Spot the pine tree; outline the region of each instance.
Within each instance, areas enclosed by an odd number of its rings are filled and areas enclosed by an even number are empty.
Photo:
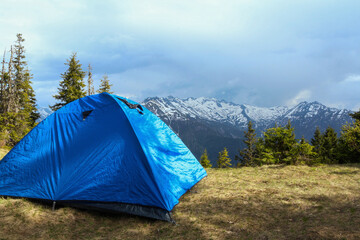
[[[329,126],[326,130],[323,136],[323,146],[324,152],[323,152],[321,157],[322,157],[325,163],[336,163],[336,159],[337,151],[336,153],[338,140],[337,138],[337,134],[334,129]]]
[[[14,67],[14,77],[16,104],[15,103],[16,108],[15,111],[17,112],[21,111],[26,119],[23,120],[30,122],[30,126],[34,126],[36,121],[40,116],[40,115],[37,111],[35,93],[33,89],[31,80],[33,77],[27,67],[27,63],[25,59],[25,49],[23,43],[25,40],[20,33],[17,36],[17,40],[15,44],[14,49],[15,55],[13,63]]]
[[[246,146],[246,148],[241,151],[239,151],[239,155],[235,155],[235,160],[240,161],[240,164],[243,165],[248,166],[252,166],[256,165],[256,158],[255,154],[256,148],[256,140],[257,142],[255,130],[251,121],[249,121],[248,124],[248,129],[245,133],[244,131],[245,138],[244,142]]]
[[[360,120],[355,120],[355,122],[353,123],[348,123],[342,127],[341,135],[338,142],[337,157],[339,163],[360,163]]]
[[[309,144],[305,139],[303,136],[298,144],[297,142],[290,151],[290,156],[286,159],[289,165],[290,164],[306,164],[310,165],[314,163],[314,154],[313,149],[314,147]]]
[[[268,155],[272,155],[267,157],[268,161],[270,160],[277,164],[280,163],[286,163],[286,159],[290,156],[290,152],[296,143],[295,135],[294,133],[294,129],[291,125],[290,121],[288,121],[288,124],[284,127],[279,126],[274,128],[267,129],[264,133],[264,146],[266,151],[263,152]]]
[[[87,92],[89,96],[95,94],[94,89],[92,75],[92,68],[90,64],[88,66],[88,81],[87,79],[88,85],[88,92]]]
[[[24,39],[21,34],[17,34],[17,39],[13,48],[11,45],[10,52],[10,57],[8,63],[8,71],[5,73],[5,54],[2,61],[1,84],[1,108],[0,106],[1,114],[0,118],[1,126],[1,138],[2,144],[13,146],[35,125],[39,115],[37,111],[35,93],[32,87],[32,75],[28,69],[25,57],[25,49],[23,45]]]
[[[201,156],[200,160],[200,164],[205,168],[211,168],[212,166],[212,165],[208,157],[207,151],[206,148]]]
[[[231,159],[229,158],[227,148],[225,147],[223,151],[219,152],[219,156],[217,160],[217,164],[218,168],[226,168],[231,167],[232,163],[231,165]]]
[[[314,152],[318,153],[316,154],[321,154],[323,143],[323,135],[322,135],[320,130],[319,127],[317,127],[314,133],[314,135],[312,139],[311,138],[311,143],[314,148]]]
[[[106,92],[111,94],[114,92],[111,92],[111,88],[112,84],[111,85],[107,75],[105,74],[101,80],[101,81],[98,91],[97,89],[97,93],[101,93]]]
[[[55,111],[67,104],[82,97],[86,96],[86,91],[84,90],[85,86],[84,81],[85,73],[80,66],[82,66],[76,58],[78,54],[73,53],[70,57],[65,64],[68,68],[61,76],[62,80],[58,89],[58,94],[54,95],[55,99],[61,101],[49,107],[54,111]]]

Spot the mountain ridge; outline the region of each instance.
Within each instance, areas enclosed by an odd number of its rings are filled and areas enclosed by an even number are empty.
[[[333,127],[339,135],[342,126],[347,122],[352,122],[352,118],[349,115],[352,111],[345,109],[340,109],[328,107],[316,101],[310,102],[304,101],[294,106],[259,107],[246,104],[238,104],[212,98],[189,98],[183,99],[170,96],[168,97],[151,97],[144,100],[142,104],[168,124],[180,137],[195,155],[198,159],[206,147],[208,152],[213,164],[214,164],[217,157],[217,153],[225,147],[228,148],[230,157],[234,157],[238,150],[244,147],[242,141],[244,134],[247,128],[248,121],[252,121],[258,137],[268,128],[273,127],[277,124],[282,126],[286,125],[289,120],[295,129],[295,134],[298,139],[304,136],[307,140],[311,139],[317,126],[322,132],[329,126]]]
[[[330,116],[332,119],[345,117],[348,121],[352,119],[347,115],[353,111],[345,109],[330,108],[316,101],[310,102],[304,101],[292,107],[285,106],[265,107],[259,107],[247,104],[238,104],[214,98],[207,98],[203,97],[197,98],[192,97],[183,99],[171,96],[167,97],[148,97],[141,103],[148,108],[161,118],[172,120],[187,120],[191,118],[200,119],[211,121],[221,121],[230,123],[234,125],[244,126],[250,120],[256,123],[263,121],[275,121],[282,122],[282,119],[287,118],[299,118],[299,113],[306,113],[303,117],[310,118],[319,114],[319,111],[326,112],[326,116]]]

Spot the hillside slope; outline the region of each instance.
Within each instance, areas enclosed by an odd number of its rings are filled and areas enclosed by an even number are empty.
[[[53,212],[49,206],[22,199],[6,199],[0,198],[0,239],[158,239],[350,239],[360,239],[360,164],[355,165],[339,165],[314,167],[302,166],[267,166],[252,168],[230,169],[208,169],[208,176],[181,198],[179,203],[172,212],[177,225],[124,214],[116,215],[65,208],[61,208]]]

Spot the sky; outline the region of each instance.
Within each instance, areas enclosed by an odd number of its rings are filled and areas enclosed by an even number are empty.
[[[62,73],[66,71],[65,62],[75,51],[85,71],[88,64],[92,64],[95,89],[104,73],[108,75],[116,94],[138,101],[154,96],[173,96],[181,98],[194,97],[213,97],[236,103],[267,107],[274,106],[292,106],[302,101],[318,101],[328,106],[356,110],[360,109],[360,1],[356,0],[236,0],[177,0],[116,1],[70,0],[0,0],[0,52],[9,49],[16,39],[16,33],[22,33],[25,39],[26,57],[33,76],[33,84],[39,106],[47,106],[56,102],[52,96],[57,92]]]

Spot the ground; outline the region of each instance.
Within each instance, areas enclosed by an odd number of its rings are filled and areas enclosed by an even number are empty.
[[[8,150],[0,148],[0,159],[1,159],[5,156],[8,151]]]
[[[207,169],[208,176],[199,183],[189,192],[182,197],[173,211],[176,225],[166,222],[158,221],[124,214],[116,215],[66,208],[60,208],[53,212],[50,206],[37,203],[22,199],[9,199],[0,198],[0,239],[139,239],[360,239],[360,164],[309,167],[305,166],[267,166],[252,168],[228,169]]]

